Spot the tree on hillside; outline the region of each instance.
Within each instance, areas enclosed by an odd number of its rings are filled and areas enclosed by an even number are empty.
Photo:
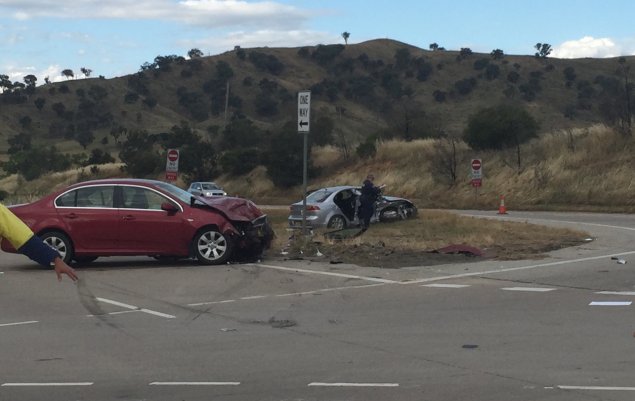
[[[72,70],[70,69],[65,69],[61,72],[61,76],[62,75],[68,79],[74,77],[74,74]]]
[[[537,50],[538,50],[535,54],[535,58],[547,58],[550,53],[552,52],[552,48],[550,44],[544,43],[538,43],[533,47]]]
[[[612,77],[598,76],[595,81],[602,87],[600,98],[599,110],[604,121],[608,125],[614,128],[624,136],[628,136],[632,135],[632,121],[635,111],[632,103],[635,93],[635,87],[630,76],[630,66],[626,64],[626,59],[622,57],[618,59],[619,66]]]
[[[194,48],[190,50],[189,50],[187,54],[190,59],[199,58],[203,56],[203,52],[199,49],[198,48]]]
[[[80,70],[86,78],[90,77],[92,70],[84,67],[80,68]]]
[[[537,121],[523,108],[514,105],[504,104],[498,106],[481,109],[469,118],[467,127],[464,132],[464,139],[473,149],[477,150],[494,149],[494,150],[515,147],[516,151],[518,172],[520,173],[521,169],[521,150],[520,145],[537,136],[539,125]]]
[[[28,87],[34,87],[36,86],[37,78],[35,75],[29,74],[24,77],[24,82],[27,86]]]
[[[341,34],[344,40],[345,40],[345,44],[347,45],[349,37],[350,37],[350,33],[345,31]]]
[[[504,56],[504,54],[503,50],[499,49],[494,49],[490,54],[493,59],[496,60],[502,59]]]
[[[44,98],[38,97],[34,102],[35,105],[39,112],[40,111],[43,109],[43,108],[46,102],[46,101]]]

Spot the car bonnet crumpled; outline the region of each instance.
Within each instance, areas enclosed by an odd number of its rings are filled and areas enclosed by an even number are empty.
[[[224,214],[229,220],[236,221],[246,221],[251,222],[264,215],[264,213],[251,201],[246,199],[233,197],[225,197],[207,198],[197,197],[198,200],[215,209]]]

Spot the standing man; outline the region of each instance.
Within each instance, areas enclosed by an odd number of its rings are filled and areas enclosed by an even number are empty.
[[[378,187],[373,184],[374,178],[374,174],[368,174],[361,188],[360,205],[358,216],[360,220],[360,224],[363,231],[367,230],[375,210],[375,204],[381,192],[382,187]]]
[[[75,281],[79,280],[74,270],[63,261],[58,252],[46,244],[32,232],[30,228],[16,216],[6,207],[0,204],[0,236],[8,240],[14,248],[18,251],[43,266],[49,267],[53,267],[60,282],[62,278],[62,274],[66,274],[71,280]]]

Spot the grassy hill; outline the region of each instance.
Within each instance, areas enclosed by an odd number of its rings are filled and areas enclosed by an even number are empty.
[[[116,158],[119,151],[115,133],[140,129],[152,133],[167,132],[185,120],[202,138],[215,144],[218,155],[231,149],[223,148],[222,134],[232,115],[243,114],[265,135],[276,133],[288,122],[296,123],[297,90],[312,90],[312,129],[321,117],[333,122],[330,145],[313,149],[313,161],[322,171],[311,184],[357,182],[370,168],[387,181],[395,193],[416,198],[430,205],[467,206],[482,199],[484,205],[491,205],[501,193],[521,192],[524,207],[544,203],[558,204],[572,201],[592,205],[607,201],[589,188],[583,200],[578,192],[568,198],[556,189],[548,190],[564,167],[569,170],[576,163],[562,161],[569,158],[597,157],[581,150],[600,136],[620,149],[600,147],[610,154],[632,147],[628,139],[615,138],[609,130],[595,135],[593,128],[604,121],[600,108],[604,84],[609,79],[620,79],[618,59],[557,59],[512,55],[494,56],[463,51],[429,51],[385,38],[348,46],[336,45],[295,48],[269,48],[239,49],[214,56],[187,60],[174,56],[161,56],[130,75],[111,79],[93,78],[72,80],[2,93],[0,97],[0,160],[7,160],[10,139],[21,133],[29,135],[36,144],[54,145],[63,152],[80,154],[101,148]],[[460,167],[471,157],[485,157],[486,185],[476,197],[465,185],[468,167],[462,167],[460,179],[452,187],[445,181],[443,172],[437,172],[444,141],[424,139],[441,135],[459,138],[469,117],[482,108],[510,102],[524,107],[540,124],[541,138],[526,146],[523,168],[511,168],[510,156],[503,153],[473,153],[461,142]],[[263,198],[294,198],[298,188],[283,190],[274,188],[261,166],[245,176],[231,178],[219,170],[219,178],[235,193]],[[29,183],[9,176],[0,185],[7,192],[35,193],[52,180]],[[369,138],[378,142],[378,154],[373,160],[358,160],[353,149]],[[67,174],[57,184],[87,176],[86,170],[79,175]],[[600,171],[591,169],[579,179],[592,180]],[[102,168],[98,174],[121,175],[121,170]],[[560,161],[560,167],[547,163],[551,159]],[[604,155],[605,164],[617,159]],[[598,166],[603,162],[595,160],[587,165]],[[627,57],[626,64],[633,64],[633,57]],[[501,177],[493,189],[494,177]],[[586,163],[576,162],[580,170]],[[574,142],[579,148],[569,151]],[[624,196],[622,204],[631,204]],[[512,204],[520,199],[511,196]]]

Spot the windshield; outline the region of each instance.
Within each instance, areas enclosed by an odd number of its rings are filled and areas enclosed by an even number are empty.
[[[325,190],[319,190],[314,192],[307,196],[306,201],[312,203],[320,203],[326,200],[332,193],[331,191]]]
[[[219,189],[221,188],[214,183],[202,183],[202,188],[205,190],[212,190]]]
[[[157,182],[156,185],[160,188],[171,194],[176,197],[180,200],[184,202],[189,204],[192,194],[180,188],[168,183],[162,182]]]

